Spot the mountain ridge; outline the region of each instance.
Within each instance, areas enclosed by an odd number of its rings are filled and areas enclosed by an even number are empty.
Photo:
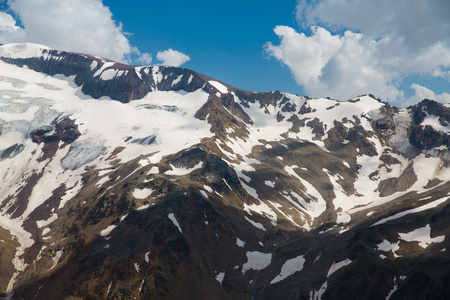
[[[430,100],[400,110],[368,94],[344,102],[325,98],[313,99],[280,92],[261,93],[247,92],[187,69],[167,67],[129,67],[91,56],[46,49],[23,58],[20,52],[33,45],[19,45],[19,52],[8,55],[17,45],[0,45],[0,176],[3,181],[0,191],[0,233],[6,245],[0,249],[6,270],[0,286],[7,298],[61,299],[67,297],[89,299],[107,298],[186,299],[272,299],[276,297],[315,299],[366,299],[426,297],[444,298],[450,294],[445,284],[448,277],[449,213],[449,107]]]
[[[214,79],[207,76],[185,68],[155,65],[151,66],[132,66],[95,56],[85,54],[54,50],[38,44],[8,44],[7,50],[3,50],[2,60],[20,66],[26,66],[33,70],[53,76],[59,74],[66,76],[75,76],[75,82],[78,86],[82,86],[82,92],[97,99],[106,96],[122,102],[128,102],[142,98],[148,93],[155,90],[169,91],[174,90],[179,90],[181,85],[186,92],[191,92],[201,88],[212,91],[218,91],[217,87],[207,82]],[[101,83],[114,79],[115,85],[121,88],[117,89],[109,88]],[[227,89],[239,90],[226,84]],[[219,82],[219,87],[225,83]],[[177,73],[176,78],[172,73]],[[24,50],[30,48],[32,50]]]

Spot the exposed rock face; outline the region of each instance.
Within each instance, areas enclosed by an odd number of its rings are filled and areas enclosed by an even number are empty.
[[[450,202],[449,107],[427,99],[407,109],[399,109],[368,95],[346,101],[307,98],[280,92],[258,93],[243,91],[187,69],[157,66],[132,67],[87,55],[57,51],[30,45],[0,46],[0,293],[10,299],[384,299],[448,299],[450,271]],[[123,102],[97,100],[104,96]]]
[[[55,154],[59,147],[63,147],[75,141],[81,134],[78,130],[77,126],[74,121],[69,118],[66,118],[60,121],[55,121],[54,127],[50,126],[46,127],[36,130],[31,133],[31,140],[35,143],[45,143],[42,149],[43,155],[39,160],[42,161],[52,157]],[[64,143],[60,146],[59,144],[60,142]]]
[[[430,149],[438,147],[442,145],[450,149],[450,137],[448,133],[448,130],[444,132],[436,129],[430,124],[423,124],[427,119],[431,119],[438,127],[448,128],[450,123],[450,108],[445,106],[444,105],[432,100],[425,99],[417,105],[410,107],[413,114],[414,126],[412,128],[410,136],[410,143],[420,149]]]
[[[155,90],[170,91],[176,91],[183,90],[187,92],[192,92],[203,87],[207,89],[215,90],[213,86],[205,86],[207,77],[187,69],[161,66],[137,67],[126,65],[94,56],[55,50],[43,49],[41,56],[37,57],[18,58],[0,57],[2,61],[22,67],[25,66],[33,70],[53,76],[59,74],[66,76],[75,76],[74,82],[81,87],[83,93],[96,99],[106,96],[119,101],[126,103],[136,99],[141,99],[150,92]]]

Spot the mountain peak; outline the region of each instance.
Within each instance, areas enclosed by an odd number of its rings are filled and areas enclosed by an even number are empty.
[[[31,43],[11,43],[7,44],[0,45],[0,56],[2,57],[15,59],[22,58],[40,57],[46,52],[52,50],[48,47],[43,45]]]
[[[53,76],[59,74],[66,76],[75,76],[75,83],[82,88],[82,92],[97,99],[106,96],[122,102],[127,102],[142,98],[150,92],[155,90],[170,91],[180,91],[191,92],[201,88],[210,93],[223,93],[237,89],[217,80],[185,68],[155,65],[151,66],[132,66],[91,55],[55,50],[36,44],[7,44],[0,46],[0,59],[6,62],[20,66],[26,66],[33,70]]]

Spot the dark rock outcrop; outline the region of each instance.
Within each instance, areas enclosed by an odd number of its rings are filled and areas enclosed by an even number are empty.
[[[428,124],[422,125],[423,122],[428,115],[438,117],[438,123],[442,126],[450,126],[450,108],[445,106],[442,104],[432,100],[426,99],[416,105],[408,107],[412,112],[412,117],[414,122],[411,129],[411,133],[409,137],[410,143],[421,150],[425,149],[429,149],[441,146],[445,146],[450,148],[450,136],[446,132],[438,131]]]
[[[209,77],[187,69],[174,67],[158,66],[135,67],[101,58],[83,54],[61,51],[44,49],[41,57],[19,58],[0,57],[1,60],[21,67],[26,66],[33,70],[47,74],[52,76],[58,74],[66,76],[75,76],[75,83],[81,87],[83,93],[97,99],[105,96],[125,103],[142,98],[150,92],[154,90],[170,91],[171,90],[176,91],[183,90],[187,92],[191,92],[203,87],[207,90],[216,90],[209,84],[205,85]],[[105,71],[113,73],[102,78],[102,75]]]

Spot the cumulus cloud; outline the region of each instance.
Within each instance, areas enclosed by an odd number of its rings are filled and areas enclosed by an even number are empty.
[[[132,47],[131,50],[132,48],[131,52],[135,55],[133,56],[138,56],[134,60],[138,63],[142,65],[149,65],[152,61],[153,58],[151,54],[147,53],[141,53],[137,47]]]
[[[152,57],[147,53],[141,53],[137,48],[132,47],[122,28],[122,24],[116,22],[109,8],[103,5],[102,0],[79,0],[75,1],[61,0],[8,0],[10,12],[14,12],[19,18],[23,27],[19,27],[11,15],[6,12],[0,12],[0,43],[15,42],[31,42],[43,44],[52,48],[93,54],[119,61],[130,62],[132,58],[148,61]]]
[[[409,87],[415,91],[415,95],[409,99],[407,100],[412,100],[413,104],[414,103],[418,102],[424,99],[432,99],[442,103],[445,103],[449,104],[450,102],[450,94],[448,93],[435,94],[433,91],[425,87],[415,83]]]
[[[17,30],[20,28],[16,26],[16,23],[12,16],[6,13],[2,12],[0,12],[0,30]]]
[[[190,60],[189,56],[178,51],[172,49],[168,49],[168,50],[158,52],[156,56],[158,60],[162,62],[163,65],[173,66],[178,67]]]
[[[22,31],[20,27],[16,26],[16,22],[12,16],[4,12],[0,12],[0,43],[3,43],[7,41],[14,40],[23,40],[25,36],[24,32]]]
[[[372,93],[381,98],[396,103],[408,103],[403,91],[399,87],[403,78],[410,75],[427,75],[449,79],[450,59],[450,20],[447,15],[450,10],[450,1],[438,0],[431,2],[424,0],[417,0],[412,3],[407,0],[389,0],[369,1],[347,0],[329,0],[307,1],[301,0],[297,7],[297,19],[303,30],[309,34],[298,32],[292,28],[278,25],[274,31],[280,39],[280,44],[267,43],[265,47],[267,53],[279,60],[290,68],[297,83],[303,86],[306,93],[310,96],[330,96],[343,99],[350,98],[363,93]],[[410,87],[418,92],[415,85]],[[408,100],[414,101],[415,97]]]
[[[148,53],[143,53],[137,60],[140,64],[145,65],[147,65],[151,63],[152,61],[152,56]]]

